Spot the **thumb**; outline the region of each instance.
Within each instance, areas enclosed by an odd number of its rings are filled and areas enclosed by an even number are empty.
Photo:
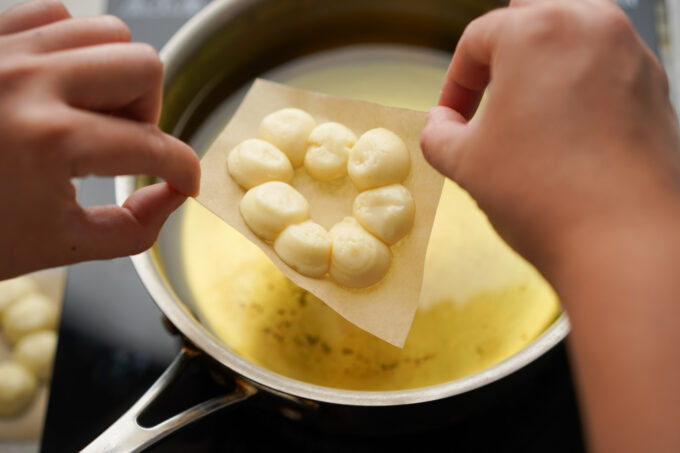
[[[139,189],[131,195],[122,207],[116,206],[96,206],[85,209],[85,222],[79,236],[79,246],[75,251],[77,261],[96,259],[106,259],[140,253],[152,246],[163,224],[170,214],[182,204],[187,197],[174,190],[166,183],[160,183]]]
[[[464,144],[468,131],[467,121],[461,114],[446,106],[436,106],[429,111],[427,122],[421,134],[420,143],[424,156],[431,165],[441,173],[451,179],[455,180],[460,164],[465,152]]]

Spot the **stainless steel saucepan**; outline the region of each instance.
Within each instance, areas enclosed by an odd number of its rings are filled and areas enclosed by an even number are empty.
[[[555,298],[548,288],[534,293],[522,283],[511,296],[498,288],[526,278],[536,282],[541,278],[508,249],[497,260],[492,252],[501,242],[484,232],[484,216],[472,214],[464,226],[471,236],[458,241],[460,261],[438,265],[453,277],[437,278],[431,300],[447,299],[448,290],[455,292],[442,314],[431,315],[433,307],[421,307],[404,353],[360,332],[283,278],[225,226],[198,228],[198,205],[193,202],[172,216],[152,250],[131,258],[138,273],[159,308],[187,342],[175,361],[134,407],[89,446],[86,451],[136,451],[214,410],[257,396],[259,404],[281,411],[283,415],[346,430],[417,427],[444,413],[451,417],[462,415],[497,391],[506,391],[568,334],[568,320],[558,308],[547,309],[533,331],[498,333],[518,320],[530,297]],[[493,0],[216,0],[186,24],[160,52],[166,66],[164,107],[160,126],[190,143],[201,154],[231,114],[253,78],[261,76],[312,89],[369,98],[381,89],[386,97],[374,100],[403,104],[409,96],[430,106],[433,99],[421,99],[420,84],[436,92],[452,50],[466,23],[503,2]],[[140,413],[190,361],[200,357],[217,365],[234,385],[225,387],[225,394],[202,403],[153,427],[141,427],[137,420]],[[116,181],[116,198],[121,203],[137,188],[155,182],[149,177],[119,177]],[[447,360],[446,351],[464,351],[473,343],[474,366],[468,367]],[[270,303],[286,303],[260,324],[249,324],[253,318],[267,312]],[[475,204],[456,191],[455,202],[468,207]],[[473,319],[447,329],[442,321]],[[477,252],[464,255],[467,245],[481,243]],[[505,348],[507,336],[524,343]],[[491,313],[507,313],[509,317],[493,321]],[[478,298],[476,287],[489,289]],[[457,332],[455,343],[447,340]],[[474,316],[485,305],[488,310]]]

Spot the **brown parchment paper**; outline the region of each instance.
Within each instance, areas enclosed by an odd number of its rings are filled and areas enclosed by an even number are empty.
[[[292,282],[315,295],[350,322],[397,347],[403,347],[418,305],[421,287],[425,255],[443,184],[443,177],[426,163],[419,146],[419,137],[426,120],[426,113],[299,90],[264,80],[256,80],[232,119],[215,141],[201,161],[202,177],[198,201],[261,248]],[[295,107],[309,112],[319,124],[329,121],[342,123],[354,131],[357,136],[370,129],[382,127],[392,130],[404,140],[411,154],[411,171],[404,185],[412,192],[417,210],[413,228],[407,237],[391,247],[393,254],[392,266],[383,280],[370,287],[361,289],[348,289],[333,282],[330,278],[316,279],[301,275],[285,264],[276,254],[271,246],[253,234],[241,217],[239,205],[245,191],[232,180],[227,171],[227,156],[234,147],[245,139],[256,137],[260,122],[267,114],[286,107]],[[292,185],[306,197],[310,204],[312,219],[328,229],[347,216],[351,216],[353,201],[358,193],[348,177],[327,183],[313,180],[302,167],[296,171]]]

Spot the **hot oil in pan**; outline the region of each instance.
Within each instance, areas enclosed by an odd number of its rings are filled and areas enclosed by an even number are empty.
[[[436,220],[426,261],[423,296],[405,347],[398,349],[353,326],[314,297],[291,283],[258,248],[195,202],[187,203],[178,219],[181,223],[180,244],[184,264],[184,279],[202,318],[230,349],[256,364],[289,377],[325,386],[357,390],[397,390],[438,384],[475,373],[495,364],[519,351],[544,331],[556,318],[560,309],[556,296],[539,274],[501,241],[468,195],[452,183],[446,183]],[[301,88],[409,108],[425,110],[436,103],[449,56],[401,48],[355,48],[297,62],[264,76]],[[200,150],[221,129],[240,99],[235,95],[194,140],[194,146]]]

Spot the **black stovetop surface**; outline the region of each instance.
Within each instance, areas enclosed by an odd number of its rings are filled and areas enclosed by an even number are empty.
[[[122,259],[79,264],[69,267],[60,331],[60,335],[42,444],[43,452],[68,452],[80,450],[125,412],[150,386],[172,360],[180,348],[180,340],[164,328],[161,314],[142,285],[129,259]],[[503,452],[583,452],[582,434],[564,345],[559,345],[549,356],[542,370],[527,380],[519,391],[500,397],[493,407],[467,419],[415,434],[404,434],[389,436],[358,436],[324,432],[266,411],[249,402],[224,409],[175,432],[148,450],[158,452],[273,451],[324,452],[427,451]],[[109,0],[109,11],[122,17],[130,26],[135,40],[150,42],[159,48],[182,23],[210,0]],[[199,366],[189,373],[176,399],[199,399],[220,390]],[[113,182],[109,179],[90,178],[83,181],[80,190],[80,201],[86,205],[113,203]],[[636,23],[654,47],[653,33],[649,33],[651,17],[648,11],[641,11]]]

